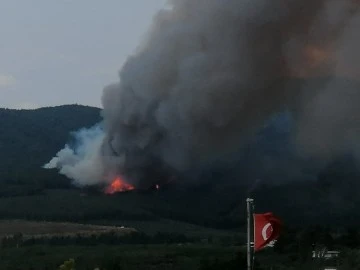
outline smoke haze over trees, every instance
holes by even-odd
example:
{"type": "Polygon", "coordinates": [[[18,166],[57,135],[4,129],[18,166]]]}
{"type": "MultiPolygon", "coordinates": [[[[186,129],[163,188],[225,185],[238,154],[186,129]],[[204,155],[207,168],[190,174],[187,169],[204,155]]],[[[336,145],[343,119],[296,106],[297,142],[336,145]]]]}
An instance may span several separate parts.
{"type": "Polygon", "coordinates": [[[105,88],[103,95],[103,131],[91,140],[94,130],[83,131],[75,150],[66,146],[46,167],[57,168],[80,186],[110,181],[119,174],[138,187],[146,187],[159,181],[165,181],[180,172],[204,165],[207,161],[233,151],[243,145],[249,135],[275,113],[288,110],[295,115],[296,127],[293,133],[301,154],[325,157],[342,154],[357,144],[358,129],[360,125],[358,103],[360,96],[357,83],[337,80],[333,77],[354,77],[360,62],[355,55],[360,38],[357,30],[360,25],[359,2],[353,0],[285,1],[209,0],[205,1],[173,0],[168,9],[161,10],[155,17],[145,40],[129,58],[119,73],[120,81],[105,88]],[[306,78],[327,77],[319,85],[308,85],[306,78]],[[296,87],[290,87],[294,78],[304,78],[296,87]]]}

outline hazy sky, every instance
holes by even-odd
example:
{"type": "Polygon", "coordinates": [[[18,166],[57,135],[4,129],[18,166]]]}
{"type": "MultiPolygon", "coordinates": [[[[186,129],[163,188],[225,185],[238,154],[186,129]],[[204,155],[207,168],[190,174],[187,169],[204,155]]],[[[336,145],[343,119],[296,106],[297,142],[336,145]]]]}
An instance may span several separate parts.
{"type": "Polygon", "coordinates": [[[153,15],[166,4],[166,0],[35,0],[0,0],[0,107],[19,108],[28,108],[76,103],[90,105],[100,106],[102,91],[104,86],[118,80],[118,72],[128,55],[132,54],[150,25],[153,15]]]}

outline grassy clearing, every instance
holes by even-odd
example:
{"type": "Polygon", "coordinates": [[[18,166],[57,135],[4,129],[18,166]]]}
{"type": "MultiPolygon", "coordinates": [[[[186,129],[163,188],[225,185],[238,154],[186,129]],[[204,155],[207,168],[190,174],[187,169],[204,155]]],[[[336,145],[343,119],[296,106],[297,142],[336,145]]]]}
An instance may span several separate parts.
{"type": "Polygon", "coordinates": [[[85,224],[81,224],[65,222],[45,222],[17,220],[2,220],[0,223],[0,237],[18,234],[21,233],[25,237],[42,237],[49,236],[47,237],[58,236],[88,235],[97,234],[110,232],[114,232],[118,234],[124,234],[136,231],[135,229],[131,228],[125,228],[113,226],[89,225],[85,224]]]}
{"type": "Polygon", "coordinates": [[[96,224],[103,224],[110,225],[123,226],[127,227],[134,228],[138,231],[143,232],[149,235],[153,235],[159,232],[170,233],[178,233],[183,234],[189,237],[203,237],[205,238],[210,236],[225,237],[246,237],[245,233],[239,229],[239,231],[221,230],[209,228],[204,227],[184,222],[166,219],[159,219],[154,221],[148,220],[143,221],[131,220],[108,221],[104,220],[102,221],[96,220],[91,223],[96,224]]]}

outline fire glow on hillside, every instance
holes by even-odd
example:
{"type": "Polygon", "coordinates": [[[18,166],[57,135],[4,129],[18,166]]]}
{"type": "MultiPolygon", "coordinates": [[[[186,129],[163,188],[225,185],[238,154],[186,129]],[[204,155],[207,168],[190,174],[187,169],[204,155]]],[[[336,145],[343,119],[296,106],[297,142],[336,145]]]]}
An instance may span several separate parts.
{"type": "Polygon", "coordinates": [[[132,185],[125,182],[121,177],[116,177],[105,189],[105,194],[112,194],[120,192],[130,191],[135,189],[136,188],[132,185]]]}

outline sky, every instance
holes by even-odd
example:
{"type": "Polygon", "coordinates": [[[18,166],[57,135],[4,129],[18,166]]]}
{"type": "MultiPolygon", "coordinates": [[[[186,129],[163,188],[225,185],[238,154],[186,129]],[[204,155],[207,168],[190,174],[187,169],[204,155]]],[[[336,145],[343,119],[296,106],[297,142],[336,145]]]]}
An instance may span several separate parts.
{"type": "Polygon", "coordinates": [[[118,72],[128,56],[134,53],[151,24],[152,18],[158,10],[165,6],[167,0],[33,0],[0,0],[0,107],[29,109],[47,106],[53,106],[65,104],[80,104],[101,107],[101,97],[104,86],[118,81],[118,72]]]}

